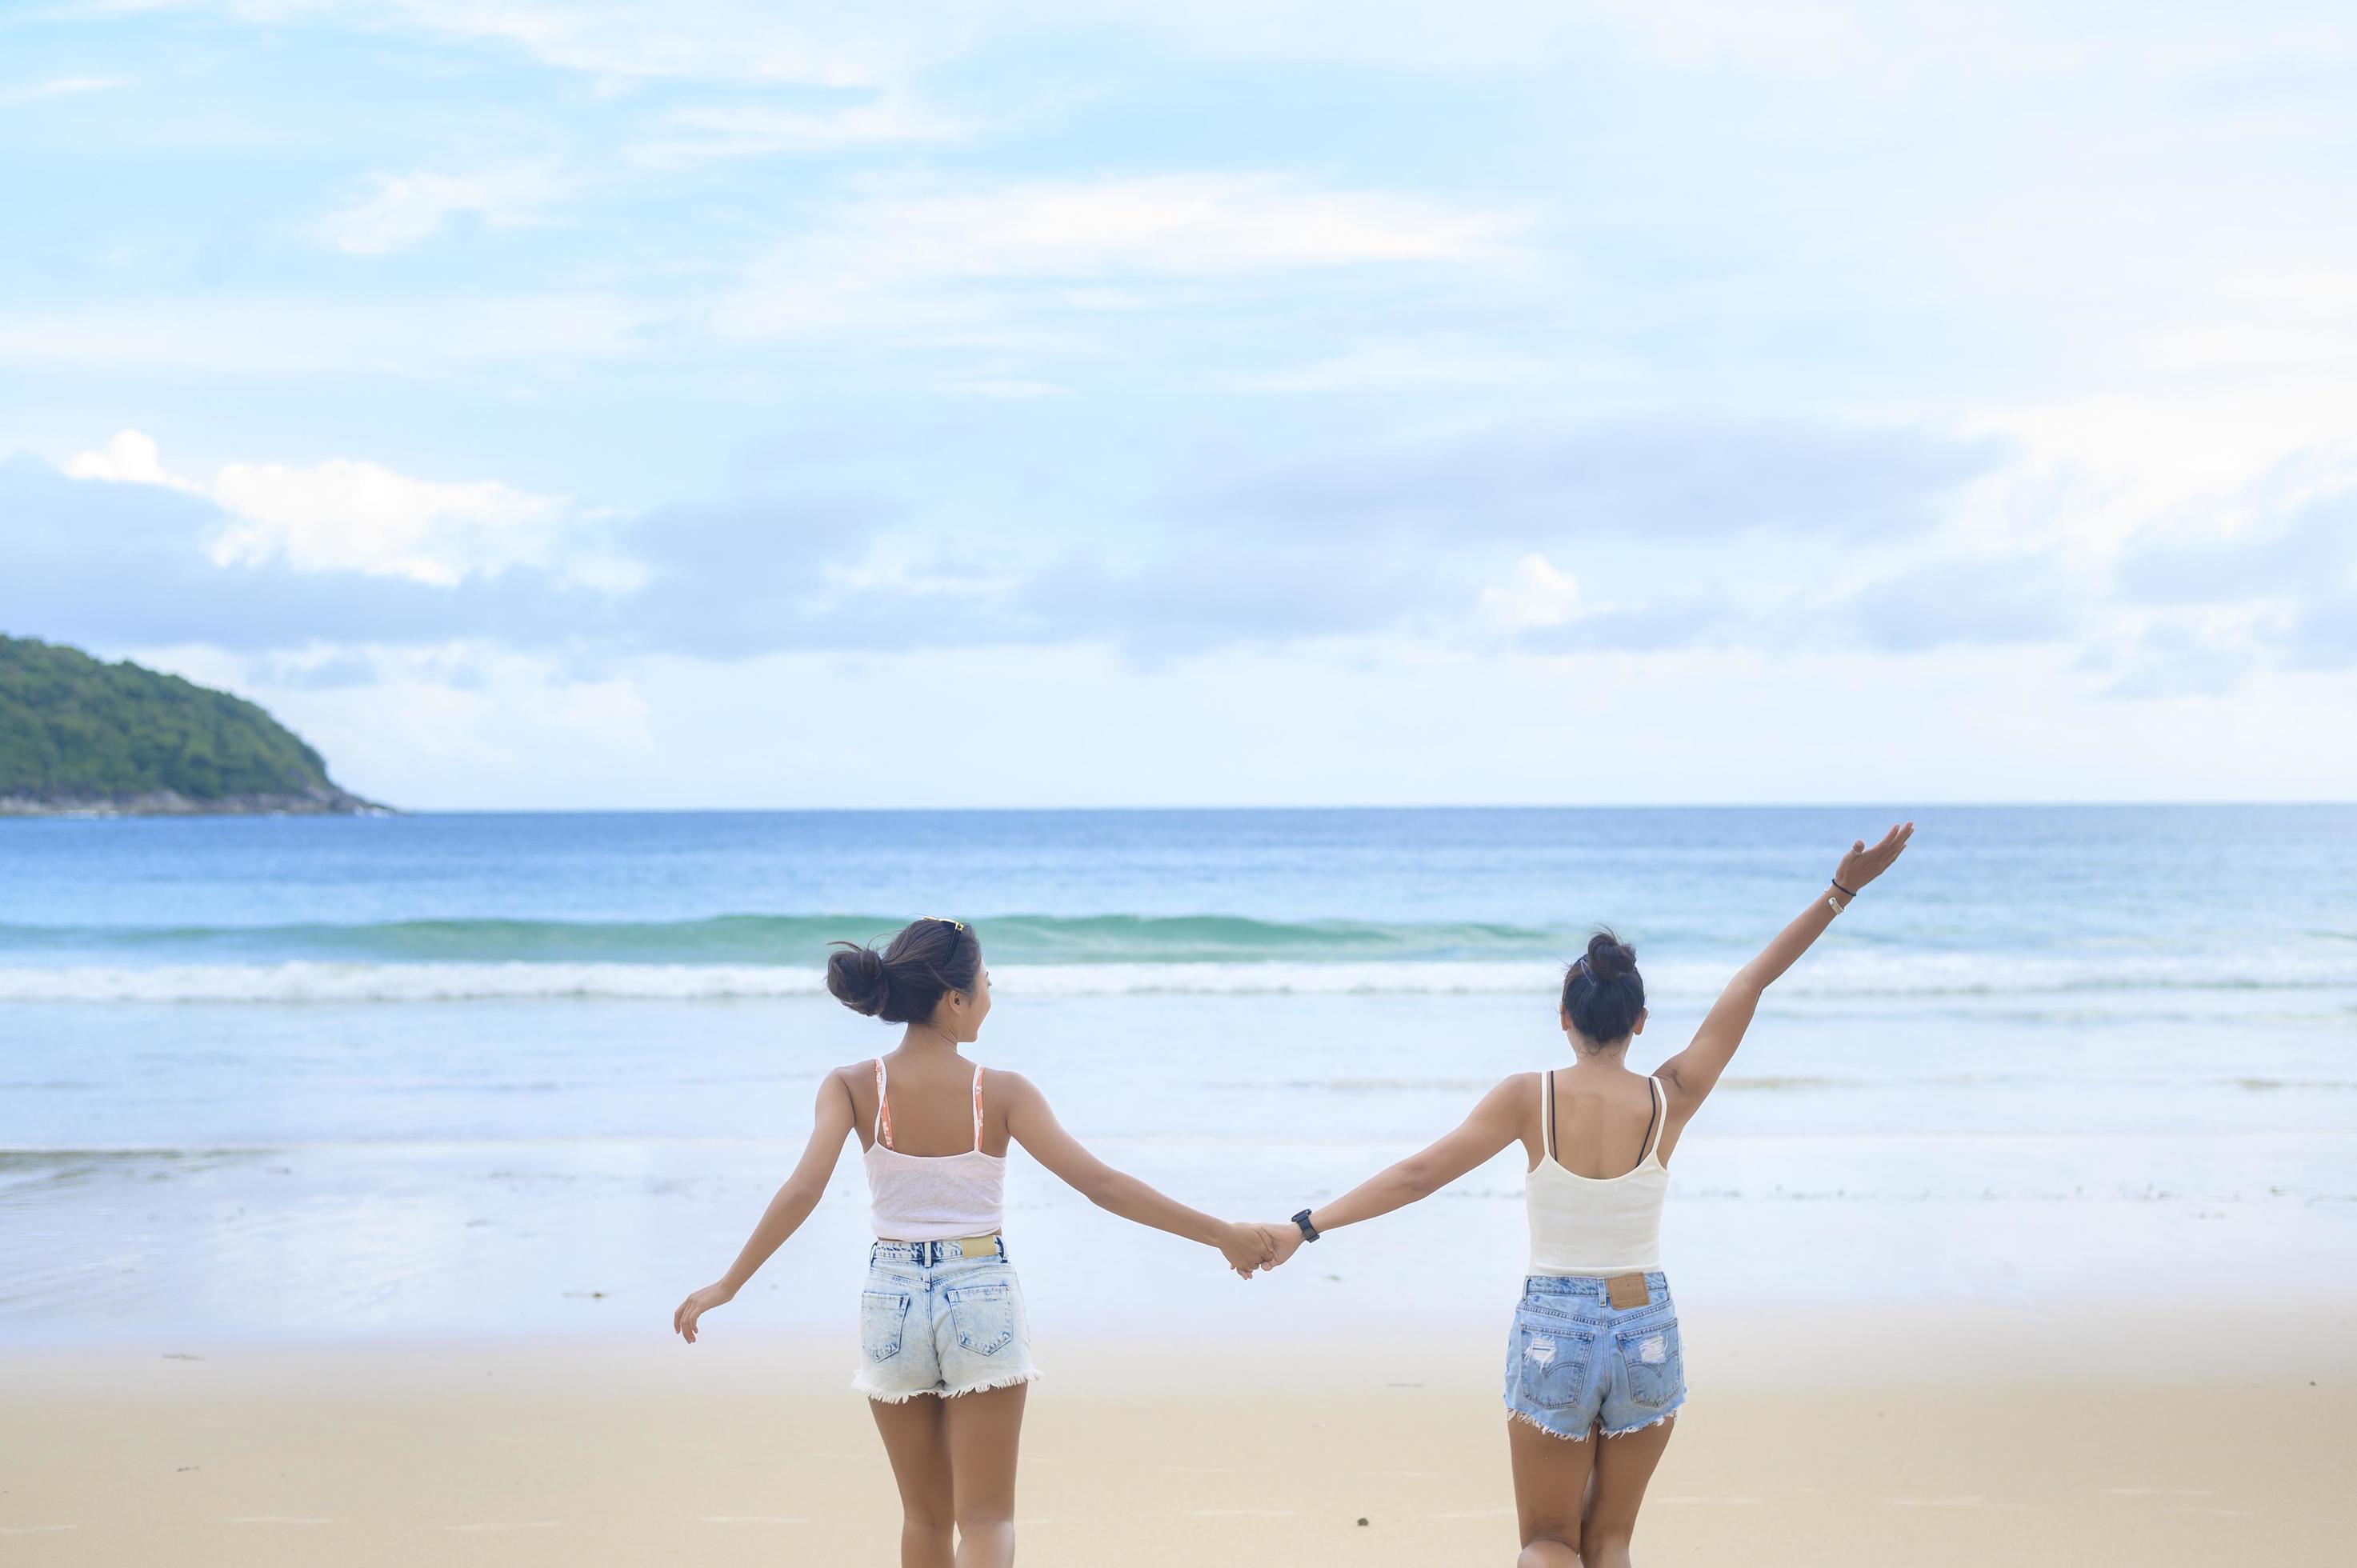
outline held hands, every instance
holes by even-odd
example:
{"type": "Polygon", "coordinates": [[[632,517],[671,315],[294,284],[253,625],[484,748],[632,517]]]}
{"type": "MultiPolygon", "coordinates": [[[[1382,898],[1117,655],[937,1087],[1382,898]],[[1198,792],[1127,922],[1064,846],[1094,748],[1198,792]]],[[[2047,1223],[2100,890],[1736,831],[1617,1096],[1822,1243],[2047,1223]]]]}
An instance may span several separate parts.
{"type": "Polygon", "coordinates": [[[1871,849],[1860,839],[1842,856],[1833,880],[1839,886],[1854,893],[1883,874],[1900,856],[1912,834],[1913,823],[1910,822],[1900,825],[1894,825],[1871,849]]]}
{"type": "Polygon", "coordinates": [[[704,1312],[733,1300],[736,1290],[724,1283],[716,1283],[694,1292],[674,1310],[673,1329],[682,1335],[687,1343],[694,1344],[697,1338],[698,1320],[704,1312]]]}
{"type": "Polygon", "coordinates": [[[1286,1221],[1272,1223],[1242,1223],[1230,1225],[1231,1239],[1221,1243],[1221,1251],[1228,1264],[1242,1277],[1251,1277],[1254,1270],[1273,1270],[1290,1259],[1305,1240],[1297,1226],[1286,1221]]]}
{"type": "Polygon", "coordinates": [[[1249,1279],[1256,1270],[1274,1268],[1278,1262],[1263,1226],[1231,1221],[1226,1227],[1218,1246],[1227,1264],[1242,1277],[1249,1279]]]}
{"type": "Polygon", "coordinates": [[[1267,1239],[1272,1250],[1270,1262],[1266,1266],[1273,1269],[1290,1260],[1307,1240],[1297,1223],[1289,1220],[1261,1224],[1259,1228],[1267,1239]]]}

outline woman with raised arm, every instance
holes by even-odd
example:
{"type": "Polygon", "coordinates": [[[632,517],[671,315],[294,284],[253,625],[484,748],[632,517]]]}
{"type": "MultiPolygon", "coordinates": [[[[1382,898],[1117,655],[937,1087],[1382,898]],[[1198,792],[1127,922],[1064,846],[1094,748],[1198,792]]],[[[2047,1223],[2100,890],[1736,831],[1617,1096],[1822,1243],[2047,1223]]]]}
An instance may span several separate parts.
{"type": "Polygon", "coordinates": [[[812,1212],[831,1177],[846,1135],[856,1133],[865,1151],[876,1238],[860,1309],[861,1356],[852,1386],[867,1396],[903,1501],[902,1568],[1000,1568],[1012,1562],[1016,1459],[1027,1386],[1036,1376],[1021,1292],[1001,1233],[1003,1175],[1009,1144],[1019,1144],[1052,1173],[1114,1215],[1215,1247],[1246,1278],[1270,1258],[1265,1232],[1194,1211],[1095,1158],[1059,1124],[1041,1092],[1017,1073],[985,1069],[959,1053],[976,1038],[991,1006],[990,983],[974,931],[960,921],[926,917],[903,929],[883,950],[837,942],[826,972],[830,992],[857,1012],[907,1026],[897,1048],[876,1059],[836,1069],[820,1085],[810,1144],[726,1275],[688,1296],[674,1312],[674,1329],[694,1344],[703,1314],[730,1300],[812,1212]]]}
{"type": "Polygon", "coordinates": [[[1627,1568],[1638,1508],[1685,1397],[1677,1316],[1657,1251],[1668,1156],[1738,1047],[1764,992],[1905,849],[1912,822],[1894,827],[1873,848],[1859,840],[1841,857],[1830,885],[1731,980],[1688,1046],[1648,1078],[1630,1070],[1624,1058],[1646,1021],[1644,992],[1631,949],[1602,930],[1566,972],[1558,1019],[1573,1050],[1569,1067],[1511,1077],[1489,1092],[1458,1130],[1333,1201],[1267,1230],[1276,1262],[1327,1231],[1379,1216],[1434,1194],[1519,1140],[1525,1154],[1531,1262],[1510,1336],[1503,1388],[1522,1547],[1518,1568],[1627,1568]]]}

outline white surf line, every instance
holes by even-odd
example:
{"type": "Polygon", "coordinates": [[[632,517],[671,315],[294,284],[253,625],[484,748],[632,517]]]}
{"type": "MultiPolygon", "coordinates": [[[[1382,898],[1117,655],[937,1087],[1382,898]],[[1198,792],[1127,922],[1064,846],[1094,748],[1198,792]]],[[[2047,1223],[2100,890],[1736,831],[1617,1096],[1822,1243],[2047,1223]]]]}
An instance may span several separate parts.
{"type": "Polygon", "coordinates": [[[501,1522],[490,1521],[452,1524],[444,1527],[447,1530],[463,1532],[481,1532],[542,1529],[561,1527],[562,1520],[534,1520],[531,1521],[501,1522]]]}

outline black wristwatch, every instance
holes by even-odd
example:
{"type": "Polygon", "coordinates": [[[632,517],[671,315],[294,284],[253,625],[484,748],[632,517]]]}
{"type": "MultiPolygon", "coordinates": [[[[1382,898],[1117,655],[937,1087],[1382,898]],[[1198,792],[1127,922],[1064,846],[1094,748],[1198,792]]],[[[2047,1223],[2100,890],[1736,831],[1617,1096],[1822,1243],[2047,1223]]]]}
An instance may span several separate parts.
{"type": "Polygon", "coordinates": [[[1314,1242],[1319,1239],[1319,1232],[1311,1222],[1311,1209],[1305,1208],[1292,1217],[1307,1241],[1314,1242]]]}

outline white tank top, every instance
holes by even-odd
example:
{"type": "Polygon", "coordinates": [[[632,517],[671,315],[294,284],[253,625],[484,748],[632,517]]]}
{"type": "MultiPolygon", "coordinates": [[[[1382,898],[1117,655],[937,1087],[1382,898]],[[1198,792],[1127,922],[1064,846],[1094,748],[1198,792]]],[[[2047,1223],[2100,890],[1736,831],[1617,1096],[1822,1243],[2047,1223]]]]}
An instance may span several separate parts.
{"type": "Polygon", "coordinates": [[[871,1144],[864,1157],[871,1193],[873,1230],[880,1240],[931,1241],[991,1234],[1002,1230],[1005,1158],[983,1152],[983,1069],[975,1068],[972,1094],[974,1147],[968,1152],[944,1156],[916,1156],[893,1149],[886,1068],[880,1057],[875,1063],[878,1106],[871,1144]]]}
{"type": "Polygon", "coordinates": [[[1659,1226],[1669,1177],[1657,1151],[1666,1120],[1666,1094],[1657,1078],[1648,1078],[1654,1106],[1641,1156],[1634,1169],[1618,1177],[1582,1177],[1560,1164],[1555,1131],[1552,1071],[1542,1075],[1544,1157],[1526,1177],[1526,1203],[1530,1237],[1529,1274],[1566,1276],[1607,1276],[1659,1270],[1659,1226]]]}

